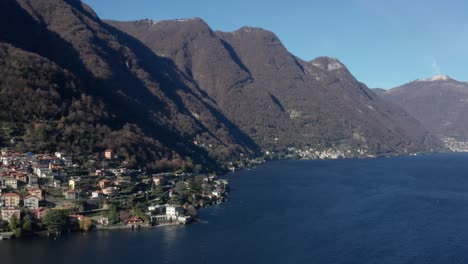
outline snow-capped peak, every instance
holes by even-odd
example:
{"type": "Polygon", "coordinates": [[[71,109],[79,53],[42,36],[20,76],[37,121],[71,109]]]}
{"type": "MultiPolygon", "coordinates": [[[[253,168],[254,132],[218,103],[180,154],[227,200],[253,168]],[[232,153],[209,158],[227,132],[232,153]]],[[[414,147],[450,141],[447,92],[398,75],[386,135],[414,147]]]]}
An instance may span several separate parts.
{"type": "Polygon", "coordinates": [[[451,80],[450,76],[442,75],[438,74],[440,75],[436,75],[430,78],[422,79],[417,80],[419,81],[444,81],[451,80]]]}

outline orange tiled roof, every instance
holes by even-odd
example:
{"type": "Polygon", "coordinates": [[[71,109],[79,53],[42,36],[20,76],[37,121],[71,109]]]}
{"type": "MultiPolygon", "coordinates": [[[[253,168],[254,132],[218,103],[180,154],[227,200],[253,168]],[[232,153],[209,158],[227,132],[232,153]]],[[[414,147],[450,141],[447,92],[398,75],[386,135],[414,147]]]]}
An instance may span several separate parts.
{"type": "Polygon", "coordinates": [[[2,194],[2,196],[7,197],[19,197],[20,195],[16,193],[4,193],[6,194],[2,194]]]}

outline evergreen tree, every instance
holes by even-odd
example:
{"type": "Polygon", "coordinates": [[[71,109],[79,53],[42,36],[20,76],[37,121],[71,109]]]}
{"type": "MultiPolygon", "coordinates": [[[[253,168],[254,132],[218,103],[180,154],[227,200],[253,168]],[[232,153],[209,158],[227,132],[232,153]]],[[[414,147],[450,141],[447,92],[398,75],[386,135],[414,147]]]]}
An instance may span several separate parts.
{"type": "Polygon", "coordinates": [[[114,224],[118,222],[119,220],[118,214],[117,213],[116,206],[114,205],[109,205],[109,209],[108,214],[109,223],[114,224]]]}
{"type": "Polygon", "coordinates": [[[14,231],[16,229],[20,226],[20,219],[15,215],[17,214],[13,214],[10,218],[9,223],[9,227],[11,231],[14,231]]]}
{"type": "Polygon", "coordinates": [[[68,218],[62,211],[56,210],[50,210],[44,217],[42,221],[49,231],[54,232],[60,232],[64,230],[68,225],[68,218]]]}

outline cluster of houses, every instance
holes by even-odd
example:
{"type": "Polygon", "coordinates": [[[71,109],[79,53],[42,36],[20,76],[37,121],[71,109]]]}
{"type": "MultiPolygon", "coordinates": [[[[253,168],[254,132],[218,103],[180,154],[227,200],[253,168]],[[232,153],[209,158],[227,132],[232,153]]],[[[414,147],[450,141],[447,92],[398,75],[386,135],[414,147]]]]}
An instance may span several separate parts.
{"type": "MultiPolygon", "coordinates": [[[[41,219],[47,212],[52,203],[44,198],[44,189],[48,187],[63,191],[63,200],[75,200],[80,198],[80,191],[75,189],[75,183],[79,178],[69,177],[70,171],[76,171],[78,166],[73,163],[72,157],[67,155],[63,152],[55,152],[54,155],[46,154],[21,153],[5,148],[1,150],[0,163],[0,220],[7,221],[14,215],[19,218],[21,215],[28,214],[37,219],[41,219]],[[69,185],[64,187],[67,178],[69,185]]],[[[110,151],[106,151],[105,154],[111,158],[114,154],[110,151]]],[[[54,202],[61,202],[55,196],[54,202]]]]}
{"type": "MultiPolygon", "coordinates": [[[[18,217],[25,214],[29,214],[33,216],[37,219],[41,219],[47,212],[47,208],[57,204],[63,204],[67,201],[80,199],[81,195],[81,188],[76,188],[79,184],[81,177],[77,176],[73,176],[73,172],[84,169],[73,163],[72,157],[63,152],[56,152],[52,155],[48,154],[21,153],[5,148],[1,150],[0,163],[0,220],[7,221],[14,215],[18,217]],[[50,197],[46,200],[43,194],[45,188],[54,188],[63,194],[62,198],[50,197]]],[[[102,180],[90,194],[90,198],[101,198],[105,195],[117,195],[119,188],[110,185],[111,180],[102,180]]],[[[104,159],[111,159],[115,158],[115,153],[111,150],[104,151],[104,159]]],[[[102,170],[94,170],[88,174],[97,177],[102,176],[106,173],[102,170]]],[[[126,169],[119,169],[120,174],[126,169]]]]}
{"type": "Polygon", "coordinates": [[[36,190],[32,189],[29,195],[25,197],[21,197],[21,195],[12,192],[2,193],[0,202],[1,212],[1,220],[5,221],[9,221],[14,214],[20,220],[22,209],[31,216],[36,219],[40,219],[47,213],[47,209],[43,207],[40,207],[41,196],[37,194],[36,190]]]}
{"type": "Polygon", "coordinates": [[[19,219],[22,212],[28,214],[36,219],[40,219],[46,214],[47,209],[41,206],[44,199],[43,192],[40,187],[40,178],[52,178],[63,173],[62,165],[69,165],[70,157],[53,157],[46,155],[35,155],[31,153],[22,154],[14,152],[8,149],[2,149],[0,160],[0,202],[1,220],[8,221],[14,215],[19,219]]]}
{"type": "MultiPolygon", "coordinates": [[[[52,155],[48,154],[19,153],[6,148],[1,150],[0,163],[0,220],[8,223],[13,215],[19,218],[28,214],[32,219],[41,220],[51,208],[70,208],[79,204],[85,204],[97,206],[91,210],[105,211],[103,204],[112,203],[116,204],[120,201],[140,199],[147,201],[145,214],[151,223],[188,223],[192,221],[192,216],[187,214],[187,206],[179,205],[169,199],[175,194],[176,184],[184,183],[187,189],[191,188],[188,179],[196,176],[182,172],[174,173],[146,174],[138,170],[130,170],[120,166],[94,167],[85,167],[74,164],[72,157],[63,152],[57,152],[52,155]],[[162,197],[156,198],[154,206],[148,199],[148,193],[156,186],[160,186],[163,191],[162,197]],[[163,197],[169,204],[159,204],[163,197]]],[[[226,199],[228,190],[228,181],[214,176],[199,175],[196,177],[202,177],[203,189],[200,193],[192,193],[192,208],[220,203],[226,199]]],[[[92,220],[97,225],[106,226],[110,220],[104,215],[93,215],[92,220]]],[[[112,150],[105,150],[100,160],[109,160],[117,164],[116,155],[112,150]]],[[[143,221],[140,217],[132,216],[124,222],[128,225],[142,225],[143,221]]],[[[80,209],[71,218],[81,221],[86,210],[80,209]]]]}

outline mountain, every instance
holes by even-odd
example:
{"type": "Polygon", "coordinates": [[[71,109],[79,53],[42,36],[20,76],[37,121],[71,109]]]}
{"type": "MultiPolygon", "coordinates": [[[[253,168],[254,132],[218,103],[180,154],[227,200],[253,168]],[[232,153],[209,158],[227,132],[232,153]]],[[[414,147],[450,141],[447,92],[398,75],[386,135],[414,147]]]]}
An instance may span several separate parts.
{"type": "Polygon", "coordinates": [[[441,138],[453,138],[460,141],[468,141],[468,83],[458,81],[444,75],[437,75],[431,78],[417,80],[389,90],[381,94],[383,98],[401,106],[412,115],[416,118],[435,135],[441,138]]]}
{"type": "Polygon", "coordinates": [[[88,6],[77,0],[5,0],[0,2],[0,137],[4,144],[9,144],[9,138],[20,138],[16,147],[26,151],[48,151],[67,149],[75,153],[97,153],[106,148],[111,148],[126,159],[128,166],[143,166],[150,169],[163,170],[184,166],[193,167],[197,164],[212,165],[235,158],[240,154],[253,155],[259,151],[257,145],[218,110],[216,104],[205,98],[204,91],[198,90],[191,80],[174,65],[173,61],[155,54],[139,41],[102,22],[88,6]]]}
{"type": "Polygon", "coordinates": [[[105,21],[110,25],[125,32],[141,41],[156,54],[173,60],[180,71],[196,83],[196,89],[204,91],[207,98],[218,106],[221,112],[257,143],[264,150],[280,151],[286,149],[314,149],[318,153],[330,150],[337,150],[347,156],[385,155],[391,153],[402,153],[424,151],[440,148],[440,141],[431,135],[420,123],[399,107],[382,99],[364,85],[356,80],[344,65],[336,59],[323,57],[310,61],[303,61],[290,53],[275,34],[261,28],[245,27],[233,32],[224,32],[214,31],[200,18],[164,21],[145,20],[125,22],[105,21]]]}
{"type": "Polygon", "coordinates": [[[381,88],[372,88],[372,90],[375,94],[380,95],[386,92],[386,90],[381,88]]]}
{"type": "Polygon", "coordinates": [[[213,31],[203,20],[197,18],[158,22],[149,20],[130,22],[102,21],[90,7],[78,0],[3,0],[0,6],[0,143],[24,151],[47,151],[66,150],[89,159],[109,147],[126,160],[127,166],[144,168],[155,171],[165,171],[183,167],[193,169],[201,165],[208,170],[247,157],[254,157],[263,152],[307,151],[312,157],[333,154],[350,157],[429,151],[441,148],[440,142],[403,110],[377,96],[363,84],[357,81],[342,63],[335,59],[323,57],[307,62],[289,53],[274,33],[258,28],[245,27],[230,33],[213,31]]]}

